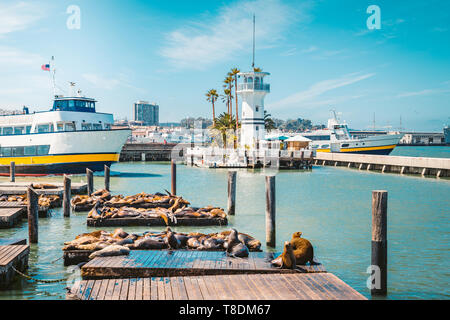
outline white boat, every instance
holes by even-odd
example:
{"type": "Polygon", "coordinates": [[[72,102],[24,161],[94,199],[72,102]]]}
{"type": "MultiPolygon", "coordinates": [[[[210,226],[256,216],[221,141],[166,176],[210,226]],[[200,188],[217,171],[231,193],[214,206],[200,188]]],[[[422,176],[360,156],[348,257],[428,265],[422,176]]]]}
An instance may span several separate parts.
{"type": "Polygon", "coordinates": [[[95,108],[96,100],[81,96],[80,91],[77,96],[67,97],[56,95],[51,110],[41,112],[29,113],[27,108],[24,108],[23,114],[16,114],[0,116],[0,175],[9,175],[9,167],[11,162],[15,162],[17,175],[77,174],[86,172],[86,168],[96,171],[102,171],[104,167],[118,161],[121,150],[127,139],[131,134],[131,129],[112,129],[111,127],[114,122],[113,115],[105,113],[98,113],[95,108]]]}
{"type": "Polygon", "coordinates": [[[350,135],[347,124],[340,122],[334,112],[334,117],[328,120],[327,128],[310,132],[306,132],[299,134],[312,140],[310,144],[315,152],[334,152],[368,154],[372,154],[389,155],[395,147],[396,147],[403,135],[398,133],[388,133],[383,135],[369,136],[365,138],[355,138],[350,135]]]}

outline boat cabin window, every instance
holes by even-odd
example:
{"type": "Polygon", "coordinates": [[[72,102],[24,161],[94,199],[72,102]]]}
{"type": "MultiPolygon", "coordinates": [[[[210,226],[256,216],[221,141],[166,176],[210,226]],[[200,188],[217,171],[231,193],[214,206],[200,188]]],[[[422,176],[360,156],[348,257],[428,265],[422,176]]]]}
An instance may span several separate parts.
{"type": "Polygon", "coordinates": [[[104,126],[105,130],[110,130],[111,128],[111,124],[104,123],[106,124],[104,126]]]}
{"type": "Polygon", "coordinates": [[[329,148],[329,145],[327,144],[323,145],[322,144],[322,148],[329,148]]]}
{"type": "Polygon", "coordinates": [[[92,124],[90,123],[82,123],[82,130],[92,130],[92,124]]]}
{"type": "Polygon", "coordinates": [[[41,146],[37,146],[37,155],[48,155],[49,153],[50,145],[39,145],[41,146]]]}
{"type": "Polygon", "coordinates": [[[349,144],[347,143],[343,144],[342,143],[341,147],[349,147],[349,144]]]}
{"type": "Polygon", "coordinates": [[[4,127],[2,131],[2,135],[12,135],[13,133],[13,128],[11,127],[4,127]]]}
{"type": "Polygon", "coordinates": [[[24,133],[24,127],[14,127],[14,135],[20,135],[24,133]]]}
{"type": "Polygon", "coordinates": [[[3,157],[7,157],[11,156],[12,152],[11,148],[9,147],[2,147],[1,150],[1,156],[3,157]]]}
{"type": "Polygon", "coordinates": [[[37,125],[37,132],[40,133],[47,133],[52,131],[53,126],[49,124],[39,124],[41,125],[37,125]]]}
{"type": "Polygon", "coordinates": [[[102,125],[97,123],[94,123],[93,126],[93,130],[102,130],[102,125]]]}
{"type": "Polygon", "coordinates": [[[64,131],[64,123],[57,123],[57,131],[64,131]]]}
{"type": "Polygon", "coordinates": [[[66,123],[65,126],[65,131],[74,131],[76,130],[75,123],[66,123]]]}
{"type": "Polygon", "coordinates": [[[29,134],[31,131],[31,126],[26,126],[26,134],[29,134]]]}
{"type": "Polygon", "coordinates": [[[24,155],[27,156],[31,156],[36,155],[36,146],[27,146],[25,147],[24,148],[24,155]]]}
{"type": "Polygon", "coordinates": [[[54,101],[53,110],[56,111],[67,111],[88,112],[95,112],[95,101],[91,101],[82,99],[66,99],[64,100],[56,100],[54,101]]]}
{"type": "Polygon", "coordinates": [[[1,147],[0,149],[0,153],[1,157],[22,156],[48,155],[50,147],[50,145],[40,145],[38,146],[28,146],[22,147],[24,146],[16,147],[1,147]]]}

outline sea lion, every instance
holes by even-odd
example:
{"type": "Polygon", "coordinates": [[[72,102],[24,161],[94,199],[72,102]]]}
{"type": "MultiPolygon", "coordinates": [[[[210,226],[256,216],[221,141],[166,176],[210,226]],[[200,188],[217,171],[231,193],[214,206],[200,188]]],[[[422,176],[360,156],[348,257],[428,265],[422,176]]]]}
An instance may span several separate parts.
{"type": "Polygon", "coordinates": [[[180,242],[175,236],[174,232],[169,228],[167,228],[167,233],[165,238],[165,242],[169,248],[170,249],[177,249],[181,246],[180,242]]]}
{"type": "Polygon", "coordinates": [[[203,241],[203,247],[207,250],[215,250],[222,249],[224,241],[221,239],[209,238],[203,241]]]}
{"type": "Polygon", "coordinates": [[[282,255],[272,261],[272,264],[278,265],[280,268],[287,269],[295,269],[296,265],[296,260],[292,246],[293,245],[289,242],[287,240],[284,244],[284,249],[282,255]]]}
{"type": "Polygon", "coordinates": [[[231,231],[228,237],[226,251],[228,255],[236,257],[248,257],[249,253],[249,251],[247,247],[240,241],[238,237],[238,233],[236,229],[231,229],[231,231]]]}
{"type": "Polygon", "coordinates": [[[195,237],[189,237],[187,241],[187,246],[192,249],[196,249],[202,246],[202,243],[195,237]]]}
{"type": "Polygon", "coordinates": [[[89,259],[92,259],[96,257],[116,256],[123,255],[128,255],[130,251],[131,250],[127,247],[118,245],[110,245],[98,251],[96,251],[89,255],[89,259]]]}
{"type": "Polygon", "coordinates": [[[291,243],[296,260],[296,265],[305,265],[308,261],[311,265],[316,264],[313,260],[314,256],[314,252],[312,244],[306,239],[301,238],[303,232],[295,232],[292,237],[290,243],[291,243]]]}
{"type": "Polygon", "coordinates": [[[163,249],[167,248],[167,244],[163,242],[155,240],[155,239],[148,238],[144,238],[144,239],[135,240],[133,249],[163,249]]]}
{"type": "Polygon", "coordinates": [[[112,236],[114,238],[115,238],[119,237],[123,239],[127,237],[128,235],[129,234],[125,232],[122,228],[119,228],[115,230],[112,236]]]}

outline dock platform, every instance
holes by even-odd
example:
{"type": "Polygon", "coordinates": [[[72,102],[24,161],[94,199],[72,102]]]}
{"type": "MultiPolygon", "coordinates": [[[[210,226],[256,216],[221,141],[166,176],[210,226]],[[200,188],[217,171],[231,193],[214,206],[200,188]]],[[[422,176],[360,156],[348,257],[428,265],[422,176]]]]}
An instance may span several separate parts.
{"type": "MultiPolygon", "coordinates": [[[[161,217],[155,218],[150,218],[132,217],[130,218],[119,218],[99,219],[87,218],[87,225],[93,227],[99,227],[122,226],[167,226],[165,222],[161,217]]],[[[224,226],[228,225],[228,218],[177,218],[176,223],[169,220],[169,226],[224,226]]]]}
{"type": "Polygon", "coordinates": [[[29,246],[27,245],[8,245],[4,246],[0,246],[0,289],[6,289],[10,285],[13,280],[16,273],[13,268],[13,267],[22,272],[26,270],[28,266],[29,246]]]}
{"type": "MultiPolygon", "coordinates": [[[[32,184],[39,184],[39,182],[19,181],[14,182],[0,182],[0,194],[15,194],[13,195],[21,194],[25,194],[28,187],[32,184]]],[[[63,182],[50,182],[49,184],[56,186],[58,188],[50,189],[33,189],[39,194],[54,194],[62,196],[63,190],[63,182]]],[[[71,194],[87,194],[87,183],[81,183],[71,182],[71,194]]]]}
{"type": "Polygon", "coordinates": [[[235,258],[227,256],[224,251],[213,251],[179,250],[174,251],[164,250],[132,250],[129,255],[108,257],[97,257],[90,261],[81,268],[82,279],[152,277],[188,276],[207,275],[245,274],[282,273],[296,273],[300,272],[311,273],[321,273],[326,271],[322,264],[312,265],[298,266],[299,271],[288,269],[282,269],[272,266],[270,262],[275,257],[274,253],[256,252],[250,252],[248,258],[235,258]]]}
{"type": "Polygon", "coordinates": [[[0,208],[0,228],[11,228],[18,224],[21,220],[24,212],[26,210],[23,208],[0,208]]]}
{"type": "MultiPolygon", "coordinates": [[[[5,208],[19,208],[23,209],[22,216],[22,217],[26,217],[27,211],[27,205],[20,202],[14,201],[0,201],[0,209],[5,208]]],[[[39,206],[38,209],[38,214],[40,218],[44,218],[49,216],[50,215],[49,211],[51,207],[45,206],[39,206]]]]}
{"type": "Polygon", "coordinates": [[[91,300],[367,300],[366,298],[334,275],[330,273],[287,273],[278,274],[247,274],[171,277],[134,278],[128,279],[116,279],[84,280],[77,283],[70,289],[70,299],[91,300]]]}

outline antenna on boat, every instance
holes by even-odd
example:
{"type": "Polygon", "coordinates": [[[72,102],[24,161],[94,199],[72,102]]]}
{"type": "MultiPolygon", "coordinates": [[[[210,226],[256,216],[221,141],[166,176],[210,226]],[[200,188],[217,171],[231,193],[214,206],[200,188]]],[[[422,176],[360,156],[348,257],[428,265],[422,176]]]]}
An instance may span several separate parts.
{"type": "Polygon", "coordinates": [[[254,69],[255,63],[255,14],[253,14],[253,54],[252,65],[252,69],[254,69]]]}
{"type": "Polygon", "coordinates": [[[69,96],[72,97],[74,97],[74,92],[73,90],[76,84],[75,82],[71,82],[69,81],[70,88],[69,92],[69,96]]]}
{"type": "Polygon", "coordinates": [[[52,62],[48,64],[51,65],[53,70],[52,71],[52,78],[53,90],[53,94],[55,98],[56,96],[56,77],[55,79],[56,72],[56,68],[52,65],[54,65],[54,56],[52,56],[51,61],[52,62]]]}

